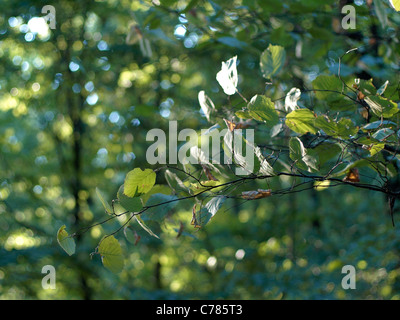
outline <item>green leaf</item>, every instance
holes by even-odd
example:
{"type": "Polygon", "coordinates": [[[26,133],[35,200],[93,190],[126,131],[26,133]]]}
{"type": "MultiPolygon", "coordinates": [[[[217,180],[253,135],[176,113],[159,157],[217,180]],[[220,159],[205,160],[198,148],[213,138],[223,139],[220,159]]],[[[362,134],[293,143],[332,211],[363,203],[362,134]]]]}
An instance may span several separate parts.
{"type": "Polygon", "coordinates": [[[375,155],[384,149],[385,145],[385,143],[379,143],[377,144],[373,144],[369,151],[371,156],[374,156],[375,155]]]}
{"type": "Polygon", "coordinates": [[[383,97],[379,96],[368,96],[370,97],[365,97],[365,101],[369,106],[373,113],[379,117],[389,118],[391,117],[399,111],[398,107],[396,103],[383,97]]]}
{"type": "Polygon", "coordinates": [[[274,105],[270,98],[266,97],[262,95],[255,95],[251,100],[248,105],[249,115],[254,119],[260,121],[264,121],[268,126],[272,127],[279,122],[279,117],[274,105]]]}
{"type": "Polygon", "coordinates": [[[112,214],[113,212],[112,208],[108,202],[106,201],[105,200],[104,194],[102,193],[100,189],[96,187],[96,193],[103,206],[107,213],[112,214]]]}
{"type": "Polygon", "coordinates": [[[342,139],[347,139],[351,136],[353,136],[357,134],[359,128],[356,126],[354,124],[351,119],[346,118],[342,118],[336,123],[337,127],[337,137],[344,138],[342,139]]]}
{"type": "Polygon", "coordinates": [[[125,195],[124,192],[124,185],[122,185],[119,189],[118,193],[117,194],[118,199],[121,206],[128,211],[133,212],[137,212],[141,210],[143,206],[141,200],[141,198],[137,197],[132,198],[125,195]]]}
{"type": "Polygon", "coordinates": [[[285,63],[286,58],[286,54],[285,50],[282,46],[270,44],[266,50],[261,54],[260,62],[260,66],[263,77],[267,79],[271,79],[271,77],[279,72],[285,63]]]}
{"type": "Polygon", "coordinates": [[[193,208],[193,213],[194,215],[192,220],[192,224],[193,224],[195,228],[200,228],[206,225],[214,216],[218,211],[226,199],[226,197],[224,196],[217,196],[213,198],[203,207],[200,210],[196,211],[196,207],[193,208]]]}
{"type": "Polygon", "coordinates": [[[145,223],[140,217],[136,216],[135,215],[135,219],[142,228],[149,234],[154,237],[158,239],[160,239],[159,236],[154,233],[145,223]]]}
{"type": "Polygon", "coordinates": [[[225,196],[217,196],[213,198],[205,205],[205,208],[208,210],[212,217],[216,214],[223,204],[225,202],[226,198],[225,196]]]}
{"type": "Polygon", "coordinates": [[[386,10],[386,6],[384,5],[382,0],[374,0],[375,10],[376,14],[381,25],[382,29],[384,29],[387,27],[388,21],[386,10]]]}
{"type": "Polygon", "coordinates": [[[394,122],[385,120],[379,120],[368,124],[362,127],[363,130],[373,130],[377,129],[381,127],[390,126],[396,126],[398,125],[394,122]]]}
{"type": "Polygon", "coordinates": [[[158,193],[152,195],[148,200],[144,206],[149,207],[156,206],[148,209],[141,215],[142,220],[146,221],[151,220],[158,222],[162,222],[165,218],[172,208],[176,206],[178,202],[176,201],[177,197],[175,196],[158,193]]]}
{"type": "Polygon", "coordinates": [[[249,141],[243,136],[239,130],[235,130],[231,131],[228,130],[224,137],[223,149],[227,158],[233,159],[236,165],[241,168],[241,173],[236,174],[248,174],[255,173],[259,171],[263,174],[273,174],[272,168],[262,154],[260,148],[249,141]],[[234,147],[234,143],[238,149],[238,143],[242,143],[242,150],[246,149],[246,156],[243,156],[242,152],[237,152],[234,147]],[[257,157],[253,157],[253,161],[249,160],[253,155],[253,154],[257,157]],[[251,151],[252,155],[249,155],[251,151]]]}
{"type": "Polygon", "coordinates": [[[57,233],[57,240],[59,244],[63,249],[69,256],[73,255],[75,252],[76,246],[75,242],[73,238],[69,236],[66,230],[66,226],[64,225],[60,227],[57,233]]]}
{"type": "Polygon", "coordinates": [[[176,193],[183,192],[187,194],[189,192],[189,188],[186,186],[184,184],[180,178],[173,172],[167,169],[165,172],[165,177],[170,188],[174,190],[176,193]]]}
{"type": "Polygon", "coordinates": [[[377,95],[381,95],[379,96],[383,95],[386,90],[387,87],[389,83],[388,79],[377,91],[377,95]]]}
{"type": "Polygon", "coordinates": [[[139,234],[137,233],[135,229],[130,226],[125,226],[123,231],[125,236],[128,241],[129,242],[135,245],[137,245],[141,238],[139,234]]]}
{"type": "Polygon", "coordinates": [[[339,100],[343,98],[340,93],[342,89],[342,83],[339,78],[335,76],[325,75],[319,75],[312,83],[317,99],[324,100],[330,102],[339,100]]]}
{"type": "Polygon", "coordinates": [[[103,265],[113,273],[117,273],[121,272],[124,267],[124,259],[122,253],[122,249],[119,243],[114,236],[105,236],[101,241],[98,248],[98,252],[101,256],[102,261],[103,265]]]}
{"type": "Polygon", "coordinates": [[[336,138],[340,138],[347,139],[351,136],[354,136],[358,131],[358,127],[356,127],[350,119],[343,118],[336,122],[334,120],[327,118],[323,116],[318,116],[315,121],[315,126],[320,129],[324,131],[327,135],[336,138]]]}
{"type": "Polygon", "coordinates": [[[238,118],[243,119],[252,119],[252,117],[249,112],[248,110],[240,110],[236,112],[235,113],[235,114],[238,118]]]}
{"type": "Polygon", "coordinates": [[[289,113],[286,117],[285,124],[292,130],[297,133],[302,134],[309,132],[314,135],[317,131],[314,124],[315,120],[315,116],[313,112],[308,109],[298,109],[289,113]]]}
{"type": "Polygon", "coordinates": [[[388,170],[388,168],[386,164],[380,163],[379,162],[373,163],[368,159],[363,158],[365,159],[356,160],[355,162],[350,163],[346,165],[342,165],[338,166],[339,171],[335,173],[331,176],[333,177],[337,177],[342,176],[347,174],[350,169],[356,168],[360,169],[361,168],[368,168],[373,170],[373,171],[381,173],[387,170],[388,170]]]}
{"type": "Polygon", "coordinates": [[[163,185],[157,184],[153,186],[153,187],[149,192],[139,197],[141,199],[143,204],[145,205],[146,203],[153,194],[160,193],[167,195],[169,195],[173,192],[171,192],[171,188],[167,185],[163,185]]]}
{"type": "Polygon", "coordinates": [[[292,137],[289,142],[289,146],[290,156],[291,159],[296,162],[297,167],[303,170],[307,170],[311,172],[313,170],[317,170],[316,164],[317,164],[315,157],[309,155],[301,140],[297,137],[292,137]]]}
{"type": "Polygon", "coordinates": [[[306,149],[305,149],[303,144],[299,138],[297,137],[292,137],[290,140],[289,144],[290,154],[290,158],[294,161],[301,161],[302,159],[306,154],[306,149]]]}
{"type": "Polygon", "coordinates": [[[335,160],[336,162],[337,156],[341,153],[342,149],[338,144],[330,143],[323,143],[321,144],[320,144],[316,147],[313,150],[318,157],[319,162],[319,166],[323,166],[326,163],[331,160],[335,160]]]}
{"type": "MultiPolygon", "coordinates": [[[[200,183],[191,183],[190,188],[196,194],[197,194],[206,190],[210,188],[211,187],[217,186],[219,183],[218,181],[211,180],[207,181],[201,181],[201,186],[200,183]]],[[[219,188],[213,188],[212,190],[214,191],[218,189],[219,188]]]]}
{"type": "Polygon", "coordinates": [[[215,106],[211,99],[206,95],[204,90],[201,90],[198,95],[198,99],[201,109],[209,122],[210,122],[210,116],[213,110],[215,110],[215,106]]]}
{"type": "Polygon", "coordinates": [[[358,89],[365,95],[367,96],[371,95],[375,95],[377,94],[377,90],[374,85],[373,83],[373,79],[372,78],[368,80],[360,79],[358,79],[359,83],[359,85],[357,85],[358,89]]]}
{"type": "Polygon", "coordinates": [[[150,169],[145,169],[143,172],[140,168],[136,168],[129,172],[126,176],[124,184],[124,194],[129,197],[134,197],[139,195],[144,194],[150,191],[154,185],[156,180],[156,175],[154,171],[150,169]]]}
{"type": "Polygon", "coordinates": [[[384,128],[379,130],[372,135],[373,138],[378,140],[382,142],[383,141],[384,141],[389,137],[394,135],[395,133],[394,131],[388,128],[384,128]]]}

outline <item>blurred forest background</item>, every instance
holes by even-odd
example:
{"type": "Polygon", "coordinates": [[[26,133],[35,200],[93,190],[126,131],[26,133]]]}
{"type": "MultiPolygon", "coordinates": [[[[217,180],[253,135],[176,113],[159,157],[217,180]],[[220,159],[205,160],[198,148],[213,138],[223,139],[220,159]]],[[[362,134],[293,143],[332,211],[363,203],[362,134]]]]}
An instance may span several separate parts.
{"type": "MultiPolygon", "coordinates": [[[[83,0],[77,1],[3,0],[0,16],[0,299],[354,299],[400,299],[400,221],[395,214],[396,227],[392,226],[386,197],[372,191],[343,187],[320,190],[315,189],[241,204],[230,198],[208,226],[196,232],[190,229],[191,209],[183,202],[174,209],[185,223],[185,233],[180,237],[165,237],[160,240],[143,236],[137,245],[129,243],[122,232],[116,235],[126,255],[124,272],[116,275],[104,268],[98,256],[89,257],[102,236],[119,225],[118,221],[95,227],[77,238],[77,253],[71,258],[57,245],[56,235],[58,228],[65,223],[71,232],[105,219],[104,210],[94,189],[99,186],[111,200],[123,182],[126,173],[136,167],[146,168],[146,133],[153,128],[168,129],[168,121],[177,119],[179,128],[205,129],[210,126],[199,109],[198,92],[205,89],[217,107],[230,106],[240,109],[240,97],[224,95],[215,77],[223,61],[238,55],[239,86],[243,95],[249,98],[267,89],[259,68],[259,55],[271,43],[285,47],[287,54],[287,64],[277,80],[276,90],[267,93],[276,100],[294,86],[305,92],[319,73],[337,74],[339,57],[352,48],[361,47],[343,60],[342,75],[398,84],[400,15],[384,0],[329,1],[185,0],[83,0]],[[357,290],[343,290],[341,268],[348,263],[357,268],[357,290]],[[42,266],[52,264],[57,270],[57,290],[42,290],[42,266]],[[356,30],[342,30],[341,6],[352,4],[357,12],[356,30]],[[56,10],[56,28],[51,30],[42,18],[41,8],[52,4],[56,10]]],[[[303,95],[303,102],[313,104],[312,95],[303,95]]]]}

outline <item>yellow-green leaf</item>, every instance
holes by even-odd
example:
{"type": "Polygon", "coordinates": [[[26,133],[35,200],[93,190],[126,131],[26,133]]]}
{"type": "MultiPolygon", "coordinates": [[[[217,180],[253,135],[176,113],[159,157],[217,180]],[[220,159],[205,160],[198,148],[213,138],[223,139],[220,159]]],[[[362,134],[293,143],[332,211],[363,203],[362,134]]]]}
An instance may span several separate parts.
{"type": "Polygon", "coordinates": [[[314,135],[317,131],[314,123],[315,121],[315,116],[313,112],[308,109],[298,109],[289,113],[286,117],[285,124],[292,130],[297,133],[302,134],[309,132],[314,135]]]}
{"type": "Polygon", "coordinates": [[[75,242],[73,238],[69,236],[66,230],[66,226],[64,225],[60,227],[57,233],[57,240],[59,244],[63,249],[69,256],[73,255],[75,252],[76,247],[75,242]]]}
{"type": "Polygon", "coordinates": [[[96,193],[103,206],[107,213],[112,214],[113,212],[112,208],[109,203],[105,200],[104,196],[100,189],[96,187],[96,193]]]}
{"type": "Polygon", "coordinates": [[[122,253],[122,249],[119,243],[114,236],[108,236],[103,238],[99,245],[98,252],[101,256],[102,261],[103,265],[113,273],[117,273],[121,272],[124,267],[124,259],[122,253]]]}
{"type": "Polygon", "coordinates": [[[337,77],[332,75],[319,75],[312,83],[317,98],[321,100],[328,101],[333,101],[338,100],[343,98],[340,93],[342,88],[342,84],[341,80],[337,77]]]}
{"type": "Polygon", "coordinates": [[[278,114],[275,109],[274,103],[268,97],[261,95],[255,95],[251,100],[248,105],[249,115],[254,119],[260,121],[264,121],[268,126],[272,127],[279,122],[279,118],[278,114]]]}
{"type": "Polygon", "coordinates": [[[197,194],[206,191],[204,190],[213,189],[215,192],[216,188],[215,188],[211,188],[217,186],[219,183],[218,181],[210,180],[208,181],[202,181],[200,185],[200,183],[191,183],[190,188],[191,190],[197,194]]]}
{"type": "Polygon", "coordinates": [[[129,172],[126,176],[124,184],[124,194],[129,197],[140,196],[138,195],[144,194],[150,191],[154,185],[156,180],[156,175],[154,171],[150,169],[145,169],[143,172],[140,168],[136,168],[129,172]]]}
{"type": "Polygon", "coordinates": [[[389,1],[391,5],[396,11],[400,11],[400,0],[389,0],[389,1]]]}

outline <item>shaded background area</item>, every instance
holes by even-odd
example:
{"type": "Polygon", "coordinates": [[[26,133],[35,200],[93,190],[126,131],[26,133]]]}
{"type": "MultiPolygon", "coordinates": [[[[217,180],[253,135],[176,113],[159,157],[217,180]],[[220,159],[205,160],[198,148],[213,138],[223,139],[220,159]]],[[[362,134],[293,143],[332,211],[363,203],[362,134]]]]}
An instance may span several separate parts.
{"type": "MultiPolygon", "coordinates": [[[[190,204],[180,203],[175,214],[184,224],[186,233],[178,238],[167,226],[162,241],[144,236],[136,246],[128,241],[122,232],[117,235],[126,256],[126,267],[120,275],[112,274],[102,266],[98,256],[90,257],[101,237],[122,224],[118,221],[93,228],[77,239],[77,254],[69,258],[56,243],[56,231],[65,223],[71,232],[105,219],[104,210],[96,197],[95,188],[99,186],[112,200],[128,171],[136,167],[146,168],[146,133],[153,128],[167,129],[169,120],[178,120],[179,129],[187,128],[204,129],[210,126],[199,109],[197,97],[199,91],[204,90],[211,96],[222,118],[242,108],[244,102],[237,96],[226,99],[215,78],[222,61],[238,55],[239,85],[242,93],[249,98],[262,92],[277,100],[294,86],[306,92],[318,74],[337,74],[339,58],[349,49],[360,47],[358,51],[346,56],[341,69],[342,77],[372,79],[378,84],[390,81],[388,92],[398,96],[399,45],[398,41],[400,17],[384,0],[375,5],[370,1],[302,1],[272,2],[268,1],[112,1],[59,1],[53,4],[56,10],[56,29],[50,30],[44,22],[41,10],[47,1],[16,1],[4,0],[0,17],[0,299],[164,299],[187,298],[212,299],[329,299],[362,298],[383,299],[400,298],[399,227],[392,228],[386,199],[381,194],[344,187],[307,191],[245,203],[230,199],[205,229],[195,232],[190,225],[191,213],[190,204]],[[267,86],[259,69],[259,55],[270,43],[284,46],[288,55],[287,64],[274,86],[267,86]],[[340,26],[342,16],[339,9],[346,4],[353,4],[357,13],[357,30],[343,30],[340,26]],[[348,263],[357,268],[357,290],[341,289],[341,267],[348,263]],[[49,263],[57,269],[57,290],[43,290],[41,268],[49,263]]],[[[311,93],[302,96],[301,102],[312,108],[315,102],[311,93]]],[[[266,144],[261,130],[256,138],[258,143],[266,144]]],[[[283,179],[276,182],[281,187],[291,183],[283,179]]],[[[256,187],[266,188],[262,181],[256,187]]]]}

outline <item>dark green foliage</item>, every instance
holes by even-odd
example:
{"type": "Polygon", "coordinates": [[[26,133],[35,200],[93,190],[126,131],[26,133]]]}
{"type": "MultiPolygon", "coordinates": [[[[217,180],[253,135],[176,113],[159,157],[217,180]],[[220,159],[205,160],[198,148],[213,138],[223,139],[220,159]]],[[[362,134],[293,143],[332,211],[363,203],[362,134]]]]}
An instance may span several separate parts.
{"type": "Polygon", "coordinates": [[[356,6],[357,30],[342,30],[338,1],[225,1],[130,1],[126,2],[60,1],[56,3],[56,29],[34,34],[34,17],[41,17],[41,1],[3,1],[0,17],[0,299],[173,299],[177,298],[230,299],[400,299],[399,238],[397,210],[399,157],[399,42],[399,15],[384,1],[356,6]],[[234,169],[247,164],[234,154],[233,165],[148,165],[146,132],[157,127],[167,132],[170,120],[177,120],[180,129],[230,128],[220,143],[237,135],[240,128],[255,129],[255,145],[244,135],[240,141],[254,153],[256,171],[249,175],[236,176],[234,169]],[[348,263],[357,268],[357,290],[343,290],[341,268],[348,263]],[[50,264],[57,269],[57,290],[42,290],[42,266],[50,264]],[[231,73],[224,75],[220,64],[234,57],[238,63],[229,66],[231,73]],[[207,92],[207,106],[199,107],[198,92],[207,92]]]}

